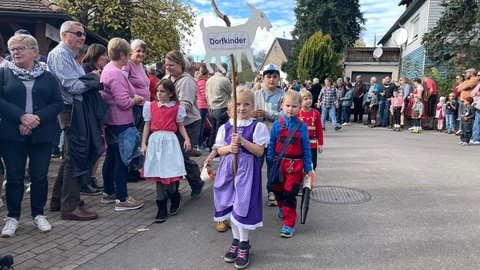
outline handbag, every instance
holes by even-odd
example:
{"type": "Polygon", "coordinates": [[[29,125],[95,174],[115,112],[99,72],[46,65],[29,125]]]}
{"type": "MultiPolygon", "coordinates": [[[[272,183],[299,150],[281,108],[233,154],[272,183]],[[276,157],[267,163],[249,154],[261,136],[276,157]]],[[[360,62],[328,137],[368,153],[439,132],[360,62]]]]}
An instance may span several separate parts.
{"type": "Polygon", "coordinates": [[[214,172],[209,172],[208,168],[209,166],[208,164],[204,164],[202,169],[201,172],[200,177],[205,183],[205,181],[214,180],[215,176],[213,173],[214,172]]]}
{"type": "Polygon", "coordinates": [[[280,163],[283,156],[288,145],[296,132],[302,123],[303,122],[297,119],[297,123],[296,124],[290,132],[283,144],[282,148],[278,155],[276,159],[272,160],[267,160],[267,184],[268,190],[271,190],[275,184],[280,183],[284,181],[281,169],[280,163]]]}

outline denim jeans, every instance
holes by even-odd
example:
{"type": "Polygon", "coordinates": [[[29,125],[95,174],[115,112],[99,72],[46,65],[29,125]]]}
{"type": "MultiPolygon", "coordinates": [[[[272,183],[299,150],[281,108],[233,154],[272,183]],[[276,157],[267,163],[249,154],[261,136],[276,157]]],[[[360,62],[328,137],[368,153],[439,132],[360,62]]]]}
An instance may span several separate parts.
{"type": "Polygon", "coordinates": [[[386,125],[386,121],[384,117],[385,117],[385,110],[387,113],[387,118],[388,116],[388,109],[386,106],[386,101],[383,100],[379,102],[378,111],[377,121],[377,125],[381,126],[386,125]]]}
{"type": "Polygon", "coordinates": [[[350,119],[351,110],[351,106],[342,106],[342,122],[344,123],[348,123],[350,122],[349,118],[350,119]]]}
{"type": "Polygon", "coordinates": [[[132,111],[133,109],[134,121],[135,125],[138,130],[142,133],[143,131],[144,122],[143,117],[143,105],[134,105],[132,111]]]}
{"type": "Polygon", "coordinates": [[[474,120],[473,129],[472,137],[473,141],[480,141],[480,111],[476,111],[474,120]]]}
{"type": "Polygon", "coordinates": [[[38,215],[43,215],[48,193],[48,173],[52,148],[52,142],[37,143],[33,144],[30,138],[23,142],[9,141],[4,140],[0,142],[0,146],[2,150],[4,160],[8,179],[5,190],[8,213],[6,216],[18,219],[21,213],[21,205],[24,193],[25,185],[24,187],[25,171],[28,156],[28,171],[31,183],[30,203],[31,209],[31,215],[34,219],[38,215]]]}
{"type": "Polygon", "coordinates": [[[454,129],[454,127],[456,119],[456,114],[454,113],[452,114],[446,114],[446,127],[447,131],[448,131],[452,132],[454,129]]]}
{"type": "MultiPolygon", "coordinates": [[[[199,109],[201,117],[201,122],[199,134],[198,141],[197,139],[196,146],[198,146],[200,148],[204,147],[203,146],[204,138],[204,127],[208,113],[208,109],[204,108],[206,109],[199,109]]],[[[193,144],[192,148],[194,146],[193,144]]]]}
{"type": "Polygon", "coordinates": [[[328,116],[329,116],[332,122],[333,127],[335,127],[337,126],[337,122],[335,112],[335,106],[328,107],[322,106],[322,117],[321,122],[322,120],[322,125],[325,129],[326,126],[325,123],[328,116]]]}
{"type": "MultiPolygon", "coordinates": [[[[121,158],[119,149],[118,142],[115,144],[110,144],[108,145],[102,169],[102,173],[104,182],[104,192],[109,195],[116,194],[116,198],[121,201],[125,201],[128,196],[127,186],[128,168],[124,163],[121,158]]],[[[126,125],[110,126],[105,127],[111,134],[119,134],[132,125],[130,124],[126,125]]]]}

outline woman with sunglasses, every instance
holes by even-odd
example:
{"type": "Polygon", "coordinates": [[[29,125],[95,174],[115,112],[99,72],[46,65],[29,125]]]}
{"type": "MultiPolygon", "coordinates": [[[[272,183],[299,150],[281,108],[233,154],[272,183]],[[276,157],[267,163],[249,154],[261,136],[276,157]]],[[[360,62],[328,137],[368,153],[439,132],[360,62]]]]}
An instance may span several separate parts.
{"type": "Polygon", "coordinates": [[[48,173],[53,140],[56,135],[56,118],[63,108],[63,102],[60,92],[60,85],[54,75],[43,68],[37,59],[39,54],[38,44],[34,37],[30,35],[21,34],[11,37],[7,44],[13,60],[8,66],[8,69],[0,68],[0,80],[2,87],[0,87],[0,114],[2,118],[0,122],[0,147],[5,163],[8,181],[6,185],[6,199],[8,212],[5,225],[2,230],[0,236],[5,237],[14,236],[19,224],[24,188],[25,167],[27,167],[31,182],[30,202],[33,224],[42,232],[47,232],[51,230],[51,226],[44,215],[44,207],[47,199],[48,189],[48,173]]]}

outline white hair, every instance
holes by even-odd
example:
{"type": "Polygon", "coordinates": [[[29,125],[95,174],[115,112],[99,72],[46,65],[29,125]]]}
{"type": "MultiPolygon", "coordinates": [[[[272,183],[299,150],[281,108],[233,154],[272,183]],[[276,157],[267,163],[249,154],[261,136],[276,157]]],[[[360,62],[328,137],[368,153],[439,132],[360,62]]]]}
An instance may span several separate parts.
{"type": "Polygon", "coordinates": [[[73,25],[80,26],[84,27],[83,26],[80,22],[74,21],[66,21],[61,25],[60,30],[60,34],[64,32],[70,31],[73,25]]]}
{"type": "Polygon", "coordinates": [[[130,44],[132,51],[136,49],[137,47],[141,47],[142,48],[146,51],[147,50],[147,46],[145,42],[143,40],[139,39],[136,39],[132,40],[130,44]]]}

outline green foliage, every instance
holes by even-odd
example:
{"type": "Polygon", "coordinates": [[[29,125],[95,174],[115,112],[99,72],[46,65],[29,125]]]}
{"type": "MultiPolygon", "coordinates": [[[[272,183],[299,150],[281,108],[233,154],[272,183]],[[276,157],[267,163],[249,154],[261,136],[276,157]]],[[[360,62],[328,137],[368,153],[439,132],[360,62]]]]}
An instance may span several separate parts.
{"type": "Polygon", "coordinates": [[[422,74],[419,72],[420,68],[420,63],[417,59],[417,61],[413,61],[411,58],[411,57],[406,56],[402,61],[402,74],[406,74],[404,75],[411,80],[415,78],[421,78],[422,74]]]}
{"type": "Polygon", "coordinates": [[[121,37],[127,40],[136,39],[141,39],[147,43],[147,50],[146,62],[152,62],[157,61],[170,50],[177,49],[182,49],[181,41],[185,40],[187,36],[191,34],[193,29],[196,15],[191,5],[187,3],[183,4],[180,0],[85,0],[81,1],[73,0],[56,0],[57,5],[63,7],[69,15],[83,24],[96,33],[108,39],[115,37],[121,37]]]}
{"type": "Polygon", "coordinates": [[[334,46],[332,38],[329,34],[325,35],[320,31],[318,31],[309,38],[301,50],[298,59],[297,73],[299,81],[310,80],[316,77],[323,81],[325,77],[330,77],[334,78],[338,77],[338,69],[337,64],[340,58],[340,55],[334,51],[334,46]]]}
{"type": "Polygon", "coordinates": [[[425,72],[428,76],[434,80],[437,84],[438,89],[439,93],[439,97],[444,96],[448,97],[448,94],[452,92],[455,81],[454,79],[456,74],[455,74],[449,69],[448,68],[446,72],[441,72],[435,67],[431,67],[430,69],[425,72]]]}
{"type": "Polygon", "coordinates": [[[448,64],[458,70],[463,70],[469,67],[476,67],[480,58],[480,29],[478,26],[480,23],[480,1],[462,0],[442,0],[441,5],[444,9],[442,16],[438,21],[436,26],[423,35],[422,42],[425,48],[428,58],[441,64],[448,64]]]}
{"type": "Polygon", "coordinates": [[[320,1],[312,0],[297,0],[297,6],[294,11],[296,18],[295,28],[292,32],[293,40],[293,47],[291,55],[289,57],[288,62],[282,65],[282,70],[286,71],[289,77],[287,80],[296,79],[297,63],[300,51],[309,37],[318,31],[330,34],[333,41],[333,48],[336,53],[340,53],[347,47],[351,45],[358,39],[365,20],[360,10],[359,0],[324,0],[320,1]]]}

